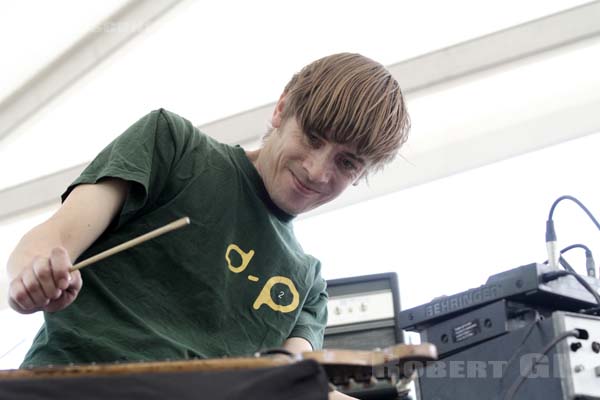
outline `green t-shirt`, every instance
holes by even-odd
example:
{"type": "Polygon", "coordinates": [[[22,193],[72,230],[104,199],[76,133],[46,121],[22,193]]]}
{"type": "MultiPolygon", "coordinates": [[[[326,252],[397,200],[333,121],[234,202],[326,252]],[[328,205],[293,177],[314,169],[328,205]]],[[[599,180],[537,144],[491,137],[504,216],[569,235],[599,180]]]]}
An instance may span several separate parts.
{"type": "Polygon", "coordinates": [[[321,277],[319,261],[304,253],[294,236],[290,216],[277,207],[270,198],[259,175],[242,148],[225,145],[201,133],[182,117],[161,109],[143,117],[102,151],[63,195],[63,201],[75,186],[82,183],[95,183],[106,177],[118,177],[131,183],[123,208],[107,230],[79,259],[81,260],[184,216],[192,218],[190,225],[108,258],[82,270],[84,285],[75,302],[62,311],[44,314],[45,321],[21,367],[52,364],[175,359],[248,355],[267,348],[279,347],[289,337],[305,337],[315,349],[321,348],[324,326],[327,318],[325,282],[321,277]]]}

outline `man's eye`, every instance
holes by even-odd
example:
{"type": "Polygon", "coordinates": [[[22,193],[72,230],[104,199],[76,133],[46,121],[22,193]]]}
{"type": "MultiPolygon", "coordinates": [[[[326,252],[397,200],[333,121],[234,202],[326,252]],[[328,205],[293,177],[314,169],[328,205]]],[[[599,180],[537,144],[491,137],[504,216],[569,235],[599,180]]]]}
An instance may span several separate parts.
{"type": "Polygon", "coordinates": [[[309,144],[314,147],[318,147],[320,144],[320,139],[315,134],[309,133],[307,135],[309,144]]]}
{"type": "Polygon", "coordinates": [[[343,168],[347,171],[354,171],[357,169],[356,165],[349,159],[345,158],[341,161],[343,168]]]}

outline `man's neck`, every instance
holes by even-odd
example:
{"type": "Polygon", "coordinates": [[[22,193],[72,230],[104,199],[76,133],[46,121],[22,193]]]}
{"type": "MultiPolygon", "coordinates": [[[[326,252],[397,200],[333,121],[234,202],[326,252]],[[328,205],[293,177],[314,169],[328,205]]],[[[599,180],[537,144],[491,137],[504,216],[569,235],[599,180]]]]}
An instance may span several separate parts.
{"type": "Polygon", "coordinates": [[[245,154],[255,167],[256,167],[256,165],[260,151],[260,149],[256,149],[258,150],[245,150],[245,154]]]}

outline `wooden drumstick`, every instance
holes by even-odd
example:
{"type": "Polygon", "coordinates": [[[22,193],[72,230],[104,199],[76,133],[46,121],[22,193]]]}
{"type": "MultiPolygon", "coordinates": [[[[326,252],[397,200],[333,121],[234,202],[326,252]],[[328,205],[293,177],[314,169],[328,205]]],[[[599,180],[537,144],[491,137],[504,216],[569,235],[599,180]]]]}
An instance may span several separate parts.
{"type": "Polygon", "coordinates": [[[142,235],[109,249],[76,264],[70,268],[70,272],[80,269],[101,260],[142,243],[146,241],[157,237],[173,230],[178,229],[190,223],[189,217],[183,217],[162,227],[161,227],[142,235]]]}

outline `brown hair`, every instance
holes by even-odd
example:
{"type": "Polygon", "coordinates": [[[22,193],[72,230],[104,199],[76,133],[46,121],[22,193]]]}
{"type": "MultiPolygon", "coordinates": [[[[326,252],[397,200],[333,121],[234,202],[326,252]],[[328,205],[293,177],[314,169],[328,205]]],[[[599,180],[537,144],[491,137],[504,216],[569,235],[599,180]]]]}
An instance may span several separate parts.
{"type": "Polygon", "coordinates": [[[356,146],[358,155],[366,158],[370,171],[377,171],[394,158],[398,150],[407,139],[410,126],[410,120],[398,82],[384,66],[359,54],[341,53],[325,57],[313,62],[294,75],[285,88],[286,99],[282,116],[284,120],[294,115],[304,132],[314,132],[326,139],[334,142],[356,146]]]}

